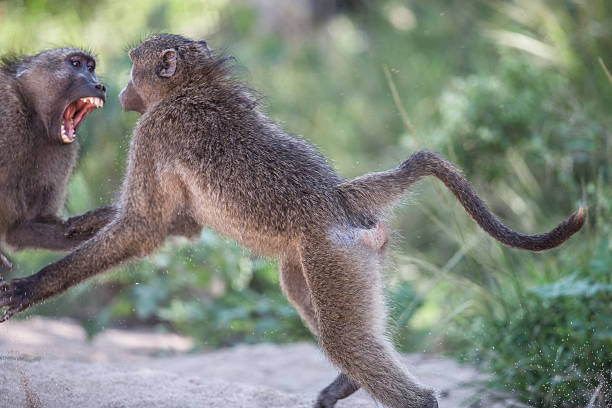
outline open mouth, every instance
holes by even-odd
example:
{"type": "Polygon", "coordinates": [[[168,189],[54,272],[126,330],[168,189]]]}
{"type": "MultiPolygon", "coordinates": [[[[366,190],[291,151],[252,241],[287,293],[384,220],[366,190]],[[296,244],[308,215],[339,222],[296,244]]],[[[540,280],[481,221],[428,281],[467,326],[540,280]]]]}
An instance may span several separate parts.
{"type": "Polygon", "coordinates": [[[76,132],[79,126],[87,114],[94,110],[103,106],[104,104],[104,100],[98,97],[84,97],[76,100],[67,106],[62,116],[61,127],[61,138],[64,143],[72,143],[76,136],[76,132]]]}

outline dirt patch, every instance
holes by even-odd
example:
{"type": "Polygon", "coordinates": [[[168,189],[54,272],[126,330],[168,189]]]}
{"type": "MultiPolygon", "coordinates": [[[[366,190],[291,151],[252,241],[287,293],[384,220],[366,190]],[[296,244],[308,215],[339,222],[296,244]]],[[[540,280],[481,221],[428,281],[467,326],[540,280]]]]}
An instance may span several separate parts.
{"type": "MultiPolygon", "coordinates": [[[[106,330],[89,343],[81,326],[72,321],[35,318],[29,320],[13,321],[0,325],[0,407],[53,408],[57,407],[152,408],[156,407],[267,408],[281,407],[310,408],[318,392],[335,377],[336,371],[315,345],[304,343],[285,345],[264,344],[239,346],[210,352],[190,352],[193,345],[190,339],[173,334],[164,334],[139,331],[106,330]]],[[[472,368],[461,366],[450,359],[412,354],[404,356],[404,364],[423,383],[433,387],[440,393],[440,408],[454,408],[468,406],[504,407],[490,402],[473,405],[473,396],[480,398],[474,388],[465,385],[483,377],[472,368]]],[[[363,391],[359,392],[337,404],[338,408],[380,407],[363,391]]]]}

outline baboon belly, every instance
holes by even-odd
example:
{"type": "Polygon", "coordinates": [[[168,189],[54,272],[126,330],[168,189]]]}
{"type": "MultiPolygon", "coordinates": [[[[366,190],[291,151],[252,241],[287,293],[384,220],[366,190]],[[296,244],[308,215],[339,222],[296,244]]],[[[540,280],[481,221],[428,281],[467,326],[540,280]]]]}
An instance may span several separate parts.
{"type": "Polygon", "coordinates": [[[259,223],[253,218],[242,216],[237,216],[232,210],[231,206],[220,205],[221,201],[204,192],[200,191],[191,195],[191,216],[201,225],[229,238],[233,239],[242,245],[261,255],[274,256],[285,251],[289,240],[288,234],[277,229],[272,228],[264,223],[259,223]]]}

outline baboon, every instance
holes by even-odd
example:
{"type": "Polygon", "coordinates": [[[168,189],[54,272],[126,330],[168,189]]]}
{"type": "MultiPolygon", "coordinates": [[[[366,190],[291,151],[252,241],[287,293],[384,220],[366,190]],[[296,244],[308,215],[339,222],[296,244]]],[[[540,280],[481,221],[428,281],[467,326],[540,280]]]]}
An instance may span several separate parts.
{"type": "Polygon", "coordinates": [[[323,156],[307,143],[283,132],[259,110],[253,94],[232,76],[228,57],[212,55],[205,42],[190,40],[177,35],[165,34],[150,37],[128,53],[133,65],[129,82],[119,97],[124,109],[142,112],[131,141],[126,175],[112,220],[99,232],[61,260],[28,277],[0,283],[0,307],[7,307],[1,321],[94,275],[130,259],[151,254],[172,230],[189,234],[206,227],[230,237],[259,254],[278,259],[282,290],[316,336],[323,351],[342,373],[320,393],[315,407],[327,408],[362,387],[385,406],[396,408],[438,407],[433,390],[424,387],[402,369],[385,334],[385,313],[381,287],[381,267],[388,234],[383,218],[393,204],[420,178],[433,174],[449,188],[476,222],[496,239],[509,246],[537,251],[558,246],[581,228],[586,218],[582,208],[546,235],[524,235],[513,231],[493,216],[454,167],[435,153],[418,151],[394,169],[347,180],[335,174],[323,156]]]}
{"type": "MultiPolygon", "coordinates": [[[[0,241],[17,249],[30,248],[40,248],[52,250],[69,250],[89,236],[89,233],[78,233],[83,229],[87,231],[97,229],[96,216],[105,214],[105,210],[98,210],[81,217],[73,217],[66,221],[56,215],[64,203],[66,185],[76,159],[78,148],[76,132],[86,115],[103,105],[105,100],[105,88],[97,79],[95,73],[95,59],[88,53],[78,48],[62,48],[45,51],[32,56],[8,56],[0,59],[0,241]],[[71,237],[66,236],[68,226],[72,232],[71,237]]],[[[0,253],[0,266],[10,270],[11,263],[0,253]]]]}

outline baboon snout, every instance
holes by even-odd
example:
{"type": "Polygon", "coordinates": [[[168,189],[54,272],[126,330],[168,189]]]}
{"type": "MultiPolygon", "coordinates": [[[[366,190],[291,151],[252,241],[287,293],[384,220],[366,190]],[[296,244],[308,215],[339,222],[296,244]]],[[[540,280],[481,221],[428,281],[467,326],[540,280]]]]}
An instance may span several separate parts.
{"type": "Polygon", "coordinates": [[[138,112],[142,114],[145,112],[145,105],[139,95],[135,90],[131,80],[122,90],[118,96],[121,104],[124,111],[134,111],[138,112]]]}
{"type": "Polygon", "coordinates": [[[123,109],[126,110],[125,102],[126,102],[125,98],[125,94],[127,86],[120,91],[118,98],[121,104],[123,109]]]}

